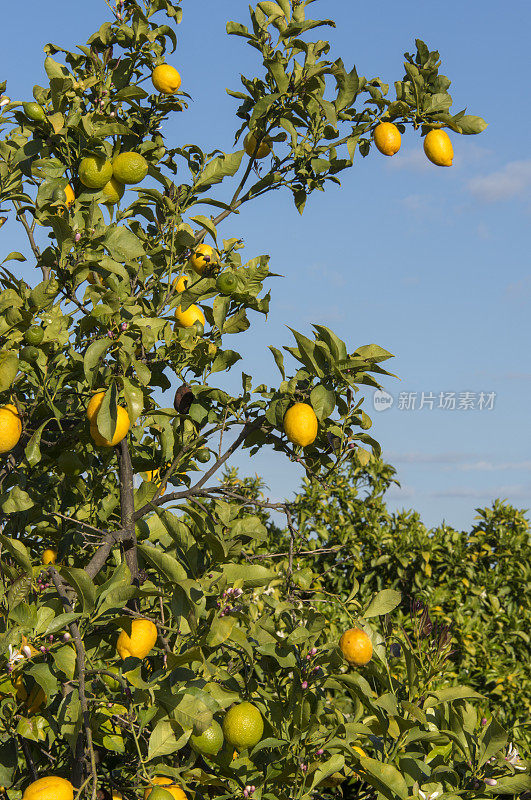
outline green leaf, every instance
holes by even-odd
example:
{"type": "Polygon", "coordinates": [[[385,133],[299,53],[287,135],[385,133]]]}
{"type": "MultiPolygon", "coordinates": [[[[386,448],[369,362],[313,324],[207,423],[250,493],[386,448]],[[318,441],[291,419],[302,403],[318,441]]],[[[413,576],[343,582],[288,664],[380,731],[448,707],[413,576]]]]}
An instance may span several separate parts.
{"type": "Polygon", "coordinates": [[[84,359],[84,369],[85,375],[90,387],[93,387],[99,371],[100,361],[106,352],[112,344],[112,340],[108,338],[104,338],[96,340],[90,344],[85,352],[84,359]]]}
{"type": "Polygon", "coordinates": [[[229,349],[217,353],[211,367],[211,372],[213,373],[221,371],[227,371],[242,358],[240,354],[233,350],[229,349]]]}
{"type": "Polygon", "coordinates": [[[267,585],[275,578],[277,577],[277,573],[261,565],[229,563],[222,567],[223,573],[229,585],[234,585],[237,581],[243,588],[255,588],[267,585]]]}
{"type": "Polygon", "coordinates": [[[226,154],[217,157],[208,163],[200,174],[198,180],[194,186],[195,190],[203,191],[212,185],[219,183],[227,176],[232,176],[238,171],[244,154],[243,150],[230,154],[226,154]]]}
{"type": "Polygon", "coordinates": [[[83,615],[88,615],[94,610],[96,601],[97,593],[96,587],[85,571],[83,569],[73,568],[61,567],[60,572],[61,576],[65,579],[68,584],[74,588],[79,599],[82,605],[83,615]]]}
{"type": "Polygon", "coordinates": [[[105,393],[104,397],[96,418],[97,428],[101,435],[110,441],[113,437],[116,429],[117,419],[117,394],[116,385],[114,381],[105,393]]]}
{"type": "Polygon", "coordinates": [[[210,233],[215,241],[216,240],[217,234],[216,227],[211,219],[203,215],[198,215],[194,217],[190,217],[191,221],[195,222],[210,233]]]}
{"type": "Polygon", "coordinates": [[[48,665],[43,663],[39,664],[36,664],[28,670],[29,675],[41,686],[48,699],[48,700],[58,692],[58,682],[56,677],[52,674],[48,665]]]}
{"type": "Polygon", "coordinates": [[[515,796],[523,794],[521,793],[531,791],[531,776],[527,773],[520,773],[514,775],[497,779],[497,785],[493,787],[487,786],[485,787],[484,791],[498,795],[504,795],[515,796]]]}
{"type": "Polygon", "coordinates": [[[363,617],[367,618],[377,616],[381,616],[388,613],[397,607],[401,600],[401,593],[391,589],[386,589],[379,592],[371,601],[366,609],[363,613],[363,617]]]}
{"type": "Polygon", "coordinates": [[[478,134],[485,130],[488,124],[484,119],[478,116],[470,115],[464,115],[458,118],[454,118],[450,124],[453,129],[462,134],[469,135],[478,134]]]}
{"type": "Polygon", "coordinates": [[[10,491],[7,498],[2,504],[2,509],[5,514],[17,513],[28,510],[34,506],[34,503],[27,492],[23,490],[18,486],[14,486],[10,491]]]}
{"type": "Polygon", "coordinates": [[[41,459],[40,445],[42,434],[46,426],[51,420],[48,420],[43,423],[33,435],[29,441],[25,449],[25,455],[29,465],[32,467],[39,463],[41,459]]]}
{"type": "Polygon", "coordinates": [[[180,562],[172,556],[157,547],[139,544],[137,549],[147,561],[164,577],[171,582],[176,582],[181,581],[187,578],[186,571],[180,562]]]}
{"type": "Polygon", "coordinates": [[[44,632],[45,635],[49,635],[61,631],[69,626],[71,622],[75,621],[80,618],[81,614],[72,612],[66,612],[54,617],[44,632]]]}
{"type": "Polygon", "coordinates": [[[269,348],[273,355],[278,368],[282,376],[283,380],[287,379],[286,378],[284,366],[284,358],[282,352],[275,347],[269,345],[269,348]]]}
{"type": "Polygon", "coordinates": [[[335,393],[331,390],[327,389],[322,385],[317,385],[312,390],[310,394],[310,401],[317,417],[321,421],[323,421],[331,415],[335,407],[336,402],[335,393]]]}
{"type": "Polygon", "coordinates": [[[23,543],[17,539],[13,539],[2,534],[0,534],[0,541],[16,562],[28,575],[32,576],[33,571],[31,558],[29,552],[23,543]]]}
{"type": "Polygon", "coordinates": [[[456,700],[467,699],[484,699],[484,696],[476,692],[471,688],[463,686],[455,686],[430,693],[433,699],[429,699],[425,704],[425,708],[429,708],[440,704],[441,703],[449,703],[456,700]]]}
{"type": "Polygon", "coordinates": [[[210,647],[217,647],[228,639],[236,622],[235,618],[228,616],[222,618],[216,617],[214,619],[206,637],[206,644],[210,647]]]}
{"type": "Polygon", "coordinates": [[[183,733],[175,723],[167,719],[161,719],[155,726],[149,738],[147,760],[150,761],[154,759],[169,755],[179,750],[188,740],[190,732],[183,733]]]}
{"type": "Polygon", "coordinates": [[[10,351],[2,351],[0,354],[0,392],[4,392],[12,386],[18,371],[19,365],[19,359],[17,353],[10,351]]]}
{"type": "Polygon", "coordinates": [[[339,754],[334,754],[322,764],[318,768],[313,775],[311,786],[312,789],[317,786],[323,781],[331,775],[342,770],[345,765],[345,757],[339,754]]]}
{"type": "Polygon", "coordinates": [[[15,260],[20,262],[24,262],[27,260],[25,256],[19,252],[17,251],[12,251],[1,263],[5,263],[11,260],[15,260]]]}
{"type": "Polygon", "coordinates": [[[8,616],[11,619],[24,630],[31,630],[36,626],[37,620],[37,611],[34,605],[30,605],[25,602],[19,602],[14,608],[10,609],[8,616]]]}
{"type": "Polygon", "coordinates": [[[390,352],[379,346],[374,344],[362,346],[355,351],[354,356],[377,362],[385,360],[394,357],[390,352]]]}
{"type": "Polygon", "coordinates": [[[485,730],[480,747],[478,767],[482,766],[487,762],[489,758],[493,756],[505,747],[507,740],[507,733],[501,725],[493,718],[485,730]]]}
{"type": "Polygon", "coordinates": [[[0,743],[0,781],[3,786],[11,786],[13,782],[13,778],[18,764],[16,740],[14,736],[12,736],[7,741],[0,743]]]}
{"type": "Polygon", "coordinates": [[[107,229],[104,241],[104,245],[112,258],[121,261],[130,262],[144,255],[144,249],[138,237],[131,231],[122,226],[110,225],[107,229]]]}
{"type": "Polygon", "coordinates": [[[407,800],[409,793],[407,785],[403,776],[393,765],[384,763],[370,757],[360,758],[360,767],[357,768],[362,777],[382,794],[390,800],[396,800],[397,796],[403,800],[407,800]]]}

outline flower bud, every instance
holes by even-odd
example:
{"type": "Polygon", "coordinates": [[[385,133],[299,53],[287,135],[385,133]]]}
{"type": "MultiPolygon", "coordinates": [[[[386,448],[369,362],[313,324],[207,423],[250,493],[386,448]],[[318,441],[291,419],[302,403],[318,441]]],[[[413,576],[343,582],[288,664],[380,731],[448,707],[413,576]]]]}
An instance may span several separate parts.
{"type": "Polygon", "coordinates": [[[80,241],[81,237],[81,233],[79,232],[78,231],[75,235],[75,241],[78,242],[80,241]]]}
{"type": "Polygon", "coordinates": [[[63,635],[63,641],[67,642],[70,641],[71,637],[71,635],[69,632],[65,632],[63,635]]]}
{"type": "Polygon", "coordinates": [[[497,784],[497,780],[492,778],[487,778],[486,777],[485,782],[488,786],[496,786],[497,784]]]}
{"type": "Polygon", "coordinates": [[[317,649],[316,647],[312,647],[310,651],[310,655],[313,656],[317,654],[317,649]]]}
{"type": "Polygon", "coordinates": [[[30,658],[31,656],[31,650],[29,646],[28,645],[24,645],[21,649],[21,653],[27,658],[30,658]]]}
{"type": "Polygon", "coordinates": [[[320,748],[316,751],[316,755],[319,756],[323,755],[324,751],[324,749],[320,748]]]}
{"type": "Polygon", "coordinates": [[[303,681],[301,685],[301,688],[304,690],[308,688],[308,683],[307,681],[303,681]]]}

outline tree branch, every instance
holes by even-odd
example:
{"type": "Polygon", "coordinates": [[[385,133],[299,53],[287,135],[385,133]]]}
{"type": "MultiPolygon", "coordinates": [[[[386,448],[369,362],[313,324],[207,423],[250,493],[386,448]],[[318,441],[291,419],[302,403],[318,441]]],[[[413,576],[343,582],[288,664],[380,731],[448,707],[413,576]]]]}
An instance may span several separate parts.
{"type": "Polygon", "coordinates": [[[125,558],[131,574],[131,581],[133,585],[138,586],[138,565],[137,544],[135,528],[134,496],[133,473],[127,438],[123,438],[117,448],[120,476],[120,500],[121,508],[122,540],[125,558]]]}
{"type": "MultiPolygon", "coordinates": [[[[21,205],[19,201],[13,200],[13,204],[16,210],[16,216],[22,224],[26,232],[32,250],[36,258],[39,260],[41,256],[40,251],[35,241],[32,229],[28,223],[26,218],[25,213],[21,212],[21,205]]],[[[43,266],[41,268],[44,280],[49,280],[50,268],[43,266]]]]}
{"type": "MultiPolygon", "coordinates": [[[[90,724],[90,716],[85,689],[85,652],[78,625],[74,620],[68,627],[73,638],[76,651],[76,668],[78,679],[78,689],[80,705],[82,713],[86,746],[89,753],[92,778],[92,800],[96,800],[98,784],[95,756],[92,739],[92,732],[90,724]]],[[[48,570],[58,594],[66,611],[73,612],[73,607],[67,595],[65,587],[58,572],[54,566],[50,566],[48,570]]],[[[75,772],[79,771],[76,759],[75,772]]]]}

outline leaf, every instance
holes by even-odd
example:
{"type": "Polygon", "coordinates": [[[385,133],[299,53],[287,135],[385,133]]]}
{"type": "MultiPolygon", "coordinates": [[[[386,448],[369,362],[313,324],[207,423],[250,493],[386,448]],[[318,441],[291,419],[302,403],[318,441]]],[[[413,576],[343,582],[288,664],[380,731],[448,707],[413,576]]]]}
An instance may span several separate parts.
{"type": "Polygon", "coordinates": [[[111,225],[107,229],[104,241],[104,245],[112,258],[121,261],[130,262],[144,255],[144,249],[141,242],[133,232],[122,226],[111,225]]]}
{"type": "Polygon", "coordinates": [[[111,339],[105,338],[96,340],[90,344],[85,352],[84,359],[84,370],[86,378],[90,386],[93,387],[97,375],[99,371],[100,360],[112,343],[111,339]]]}
{"type": "Polygon", "coordinates": [[[210,647],[217,647],[228,639],[236,622],[235,618],[229,616],[221,618],[218,617],[214,619],[206,637],[206,644],[210,647]]]}
{"type": "Polygon", "coordinates": [[[429,693],[433,697],[425,704],[425,708],[433,707],[442,703],[449,703],[456,700],[467,699],[484,699],[484,696],[476,692],[471,688],[463,686],[456,686],[429,693]]]}
{"type": "Polygon", "coordinates": [[[513,796],[523,794],[521,793],[531,791],[531,776],[527,773],[521,773],[506,777],[499,778],[495,787],[485,786],[485,790],[491,793],[503,795],[511,795],[513,796]]]}
{"type": "Polygon", "coordinates": [[[339,754],[334,754],[317,769],[313,775],[312,779],[311,788],[319,785],[327,778],[334,773],[342,770],[345,765],[345,757],[339,754]]]}
{"type": "Polygon", "coordinates": [[[286,378],[284,366],[284,358],[282,352],[275,347],[269,345],[269,348],[273,355],[278,368],[282,376],[283,380],[287,379],[286,378]]]}
{"type": "Polygon", "coordinates": [[[36,682],[41,686],[48,700],[58,692],[58,682],[56,677],[52,674],[48,665],[43,663],[40,664],[36,664],[28,670],[29,675],[33,677],[36,682]]]}
{"type": "Polygon", "coordinates": [[[53,652],[52,657],[56,668],[66,676],[70,680],[74,678],[76,663],[76,654],[73,646],[66,645],[53,652]]]}
{"type": "Polygon", "coordinates": [[[19,366],[19,362],[18,355],[12,351],[2,351],[0,354],[0,392],[5,391],[11,387],[17,374],[19,366]]]}
{"type": "Polygon", "coordinates": [[[186,571],[180,562],[172,556],[156,547],[139,544],[137,549],[142,555],[163,577],[172,582],[178,582],[187,578],[186,571]]]}
{"type": "Polygon", "coordinates": [[[134,425],[139,417],[142,413],[144,406],[144,399],[142,390],[132,384],[132,383],[125,375],[122,379],[123,383],[124,396],[126,401],[127,409],[131,424],[134,425]]]}
{"type": "Polygon", "coordinates": [[[83,569],[62,567],[60,570],[61,577],[65,578],[68,583],[75,589],[78,598],[82,605],[83,615],[88,615],[94,610],[96,601],[97,592],[96,587],[88,575],[83,569]]]}
{"type": "Polygon", "coordinates": [[[54,617],[44,632],[45,635],[53,634],[66,628],[70,623],[79,619],[81,615],[78,613],[70,612],[66,612],[54,617]]]}
{"type": "Polygon", "coordinates": [[[223,565],[222,569],[228,584],[232,585],[238,582],[245,588],[255,588],[267,585],[277,576],[277,573],[261,565],[243,564],[241,565],[232,563],[223,565]]]}
{"type": "Polygon", "coordinates": [[[3,786],[11,786],[13,782],[13,778],[18,764],[16,740],[14,736],[12,736],[6,741],[0,743],[0,781],[3,786]]]}
{"type": "Polygon", "coordinates": [[[335,407],[336,401],[334,392],[326,388],[322,385],[317,385],[312,390],[310,394],[310,401],[317,417],[321,421],[323,421],[331,415],[335,407]]]}
{"type": "Polygon", "coordinates": [[[51,420],[48,420],[43,423],[33,435],[29,441],[25,449],[25,455],[29,465],[32,467],[39,463],[41,459],[40,443],[42,434],[46,426],[51,420]]]}
{"type": "Polygon", "coordinates": [[[218,353],[211,366],[211,372],[213,373],[221,371],[227,371],[242,358],[240,354],[233,350],[229,349],[218,353]]]}
{"type": "Polygon", "coordinates": [[[232,176],[238,171],[244,154],[243,150],[230,154],[224,154],[214,159],[208,163],[200,174],[199,178],[193,189],[203,191],[213,184],[219,183],[227,176],[232,176]]]}
{"type": "Polygon", "coordinates": [[[210,233],[215,241],[217,234],[216,227],[211,219],[203,215],[198,215],[189,219],[195,222],[210,233]]]}
{"type": "Polygon", "coordinates": [[[33,571],[31,558],[29,552],[23,543],[17,539],[12,539],[0,533],[0,541],[5,548],[7,549],[18,565],[22,567],[27,574],[31,576],[33,575],[33,571]]]}
{"type": "Polygon", "coordinates": [[[396,800],[397,795],[402,800],[407,800],[409,793],[407,785],[403,776],[393,765],[384,763],[369,757],[360,758],[360,765],[357,769],[362,777],[382,794],[390,800],[396,800]]]}
{"type": "Polygon", "coordinates": [[[10,491],[6,499],[2,504],[2,509],[5,514],[17,513],[28,510],[34,506],[34,504],[29,494],[18,486],[14,486],[10,491]]]}
{"type": "Polygon", "coordinates": [[[189,733],[182,734],[178,737],[174,731],[175,722],[174,724],[167,719],[163,719],[156,724],[149,738],[147,759],[148,761],[168,755],[172,754],[178,750],[185,744],[189,737],[189,733]]]}
{"type": "Polygon", "coordinates": [[[505,747],[507,740],[507,733],[499,723],[493,718],[485,731],[482,739],[480,749],[478,767],[482,766],[487,762],[489,758],[493,756],[505,747]]]}
{"type": "Polygon", "coordinates": [[[383,348],[375,344],[371,344],[369,345],[361,346],[355,351],[354,355],[361,358],[377,362],[385,360],[394,357],[392,354],[383,348]]]}
{"type": "Polygon", "coordinates": [[[478,116],[470,115],[464,115],[456,119],[455,117],[450,125],[450,126],[459,133],[466,135],[480,134],[489,125],[484,119],[478,116]]]}
{"type": "Polygon", "coordinates": [[[386,589],[381,591],[372,599],[367,608],[363,613],[363,618],[368,618],[376,616],[381,616],[388,613],[398,606],[401,600],[401,593],[391,589],[386,589]]]}
{"type": "Polygon", "coordinates": [[[20,262],[24,262],[27,260],[25,256],[19,252],[17,251],[12,251],[1,263],[5,263],[11,260],[15,260],[20,262]]]}
{"type": "Polygon", "coordinates": [[[105,394],[96,418],[97,429],[103,437],[108,440],[112,440],[116,429],[117,419],[117,393],[116,384],[113,382],[105,394]]]}

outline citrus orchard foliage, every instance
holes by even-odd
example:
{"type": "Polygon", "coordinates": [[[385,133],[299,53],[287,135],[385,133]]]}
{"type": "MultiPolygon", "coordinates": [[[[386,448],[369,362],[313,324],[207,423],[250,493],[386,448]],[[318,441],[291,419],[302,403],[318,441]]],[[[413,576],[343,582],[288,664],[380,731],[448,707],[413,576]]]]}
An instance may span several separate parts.
{"type": "Polygon", "coordinates": [[[514,793],[522,787],[522,769],[505,761],[497,725],[480,732],[463,702],[467,688],[450,698],[392,682],[382,636],[367,621],[395,608],[400,597],[378,594],[365,611],[353,596],[345,600],[348,621],[372,641],[373,657],[365,641],[362,672],[351,671],[338,646],[337,625],[294,591],[292,551],[296,533],[289,504],[278,504],[291,530],[287,571],[279,581],[277,554],[254,558],[268,534],[260,518],[261,506],[218,475],[236,449],[269,447],[302,463],[311,479],[324,480],[345,458],[370,458],[362,443],[379,453],[361,402],[353,400],[361,385],[377,386],[388,352],[373,344],[351,349],[325,326],[315,325],[312,339],[294,330],[295,345],[286,348],[294,374],[287,374],[282,351],[270,348],[283,379],[278,386],[255,385],[245,373],[238,396],[216,387],[216,372],[227,372],[241,357],[226,341],[250,326],[250,312],[267,314],[270,297],[263,287],[270,274],[266,255],[243,261],[240,237],[220,238],[217,227],[247,201],[284,186],[301,212],[310,193],[352,165],[356,150],[367,156],[376,126],[387,120],[425,132],[444,126],[461,133],[479,132],[485,125],[479,118],[449,113],[448,80],[438,74],[439,58],[420,41],[391,102],[380,79],[367,80],[326,59],[330,45],[304,35],[331,22],[306,19],[307,2],[261,2],[251,10],[251,29],[229,22],[228,32],[244,37],[262,56],[263,77],[243,78],[245,93],[236,93],[242,149],[204,153],[198,145],[169,146],[162,135],[166,118],[187,108],[178,70],[168,63],[182,9],[168,0],[120,0],[110,21],[74,52],[50,44],[45,47],[48,87],[34,87],[35,103],[1,102],[0,203],[24,228],[41,281],[32,287],[5,266],[25,256],[13,252],[4,259],[0,279],[0,446],[2,617],[1,629],[0,778],[10,798],[50,800],[75,795],[168,798],[308,798],[356,773],[364,792],[406,799],[432,780],[448,794],[514,793]],[[451,750],[433,754],[442,737],[451,750]]]}
{"type": "MultiPolygon", "coordinates": [[[[332,595],[345,598],[356,584],[361,601],[368,604],[375,593],[385,589],[399,590],[404,600],[393,616],[393,626],[402,625],[410,631],[412,599],[425,604],[429,613],[426,626],[449,626],[452,637],[452,656],[445,675],[445,681],[465,683],[483,697],[479,705],[486,716],[495,715],[526,753],[530,752],[531,670],[528,655],[530,642],[531,606],[529,602],[531,539],[528,521],[524,513],[497,499],[490,508],[477,509],[476,521],[471,531],[458,531],[447,525],[428,530],[416,512],[391,513],[385,503],[385,492],[395,481],[395,469],[379,460],[373,459],[363,468],[356,459],[330,479],[327,486],[305,484],[293,510],[303,549],[310,551],[308,557],[294,560],[301,580],[305,580],[306,569],[320,574],[323,589],[332,595]]],[[[271,546],[282,534],[269,522],[271,546]]]]}

